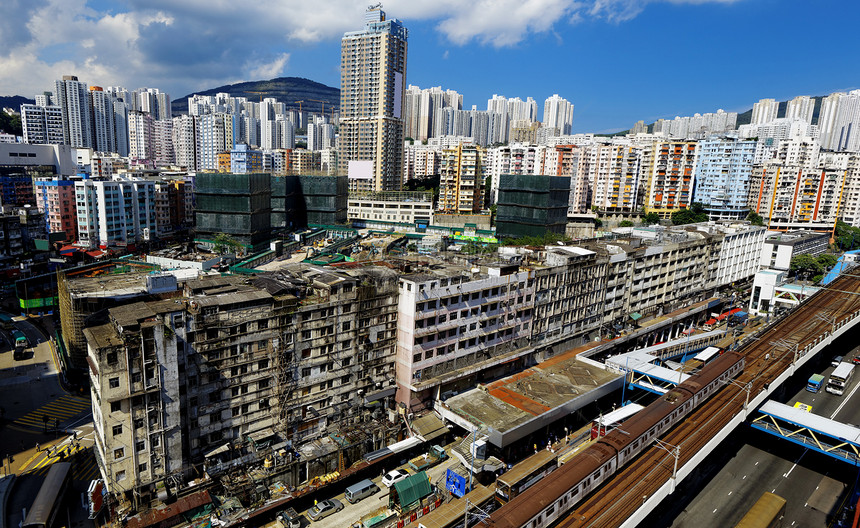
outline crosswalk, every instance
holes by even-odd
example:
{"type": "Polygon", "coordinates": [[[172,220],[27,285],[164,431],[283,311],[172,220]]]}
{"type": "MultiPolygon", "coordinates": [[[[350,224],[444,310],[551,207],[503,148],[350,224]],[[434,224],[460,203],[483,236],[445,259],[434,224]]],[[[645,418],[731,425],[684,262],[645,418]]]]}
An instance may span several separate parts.
{"type": "Polygon", "coordinates": [[[75,446],[71,444],[63,444],[52,449],[27,472],[35,475],[46,476],[52,464],[59,461],[70,461],[74,464],[72,472],[74,480],[84,482],[98,478],[99,472],[95,457],[92,452],[92,448],[86,448],[82,446],[75,446]]]}
{"type": "Polygon", "coordinates": [[[68,395],[64,395],[59,398],[31,412],[12,421],[12,424],[42,430],[45,426],[44,416],[49,418],[48,427],[52,427],[56,419],[61,423],[73,417],[91,409],[90,400],[68,395]]]}

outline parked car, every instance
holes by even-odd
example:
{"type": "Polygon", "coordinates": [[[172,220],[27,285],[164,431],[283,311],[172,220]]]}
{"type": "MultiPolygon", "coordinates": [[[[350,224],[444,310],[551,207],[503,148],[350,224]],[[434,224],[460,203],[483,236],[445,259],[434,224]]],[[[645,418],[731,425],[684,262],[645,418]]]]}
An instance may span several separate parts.
{"type": "Polygon", "coordinates": [[[841,356],[837,356],[832,360],[831,365],[833,367],[837,367],[843,360],[843,356],[839,355],[841,356]]]}
{"type": "Polygon", "coordinates": [[[320,502],[308,510],[308,515],[312,521],[316,521],[337,512],[341,511],[344,507],[342,503],[336,499],[328,499],[320,502]]]}
{"type": "Polygon", "coordinates": [[[852,362],[856,365],[860,364],[860,356],[857,356],[852,359],[852,362]]]}
{"type": "Polygon", "coordinates": [[[408,471],[403,469],[394,469],[385,474],[382,479],[382,483],[389,488],[395,484],[395,483],[405,479],[410,475],[408,471]]]}

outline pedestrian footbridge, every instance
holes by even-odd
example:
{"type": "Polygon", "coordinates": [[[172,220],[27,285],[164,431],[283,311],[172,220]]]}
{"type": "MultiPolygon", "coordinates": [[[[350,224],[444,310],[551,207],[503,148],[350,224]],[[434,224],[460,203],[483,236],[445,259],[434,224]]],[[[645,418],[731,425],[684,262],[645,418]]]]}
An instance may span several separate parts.
{"type": "Polygon", "coordinates": [[[752,427],[822,453],[838,460],[860,466],[860,428],[813,414],[803,409],[768,400],[758,411],[759,416],[752,421],[752,427]]]}

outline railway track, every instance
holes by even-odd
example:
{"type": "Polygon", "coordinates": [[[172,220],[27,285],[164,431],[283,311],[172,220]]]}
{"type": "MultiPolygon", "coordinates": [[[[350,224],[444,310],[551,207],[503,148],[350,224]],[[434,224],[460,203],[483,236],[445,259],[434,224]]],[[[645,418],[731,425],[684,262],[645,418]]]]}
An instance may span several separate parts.
{"type": "MultiPolygon", "coordinates": [[[[860,308],[860,277],[844,275],[804,303],[801,309],[791,313],[740,349],[747,356],[745,369],[732,384],[728,385],[693,412],[684,420],[663,436],[662,441],[681,448],[677,467],[681,467],[706,445],[714,435],[742,410],[747,397],[745,386],[750,385],[750,400],[793,364],[796,352],[814,341],[834,324],[838,324],[860,308]]],[[[671,478],[675,464],[674,456],[663,448],[652,446],[630,464],[620,470],[598,490],[570,512],[568,517],[557,524],[558,528],[614,528],[619,526],[641,506],[643,502],[671,478]]]]}

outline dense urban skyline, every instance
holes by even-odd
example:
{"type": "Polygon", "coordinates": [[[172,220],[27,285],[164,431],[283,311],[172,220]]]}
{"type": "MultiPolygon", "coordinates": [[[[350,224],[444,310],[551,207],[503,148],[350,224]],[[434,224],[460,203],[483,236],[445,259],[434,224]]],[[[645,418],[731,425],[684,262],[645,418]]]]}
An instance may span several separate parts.
{"type": "MultiPolygon", "coordinates": [[[[821,95],[858,86],[844,62],[859,47],[848,25],[859,7],[838,3],[842,17],[809,17],[809,6],[798,2],[710,0],[658,2],[619,0],[584,2],[535,0],[513,6],[507,2],[467,5],[455,2],[411,3],[396,0],[383,4],[390,17],[402,20],[410,30],[408,84],[445,87],[465,94],[464,106],[482,108],[493,94],[542,100],[556,93],[576,104],[574,132],[598,132],[629,128],[633,123],[721,109],[742,112],[763,96],[783,100],[800,94],[821,95]],[[668,77],[660,61],[678,62],[687,73],[668,77]],[[785,38],[798,32],[811,38],[785,38]],[[761,49],[773,50],[763,61],[761,49]]],[[[201,4],[193,0],[174,5],[165,2],[131,3],[46,0],[43,4],[15,3],[5,6],[0,31],[8,53],[0,59],[0,94],[31,96],[51,88],[53,80],[72,73],[92,84],[159,87],[175,97],[226,83],[286,76],[301,76],[332,86],[340,86],[340,39],[361,17],[365,4],[334,2],[306,7],[289,3],[251,6],[201,4]],[[212,28],[231,28],[213,33],[212,28]]],[[[816,4],[815,8],[828,13],[828,5],[816,4]]]]}

